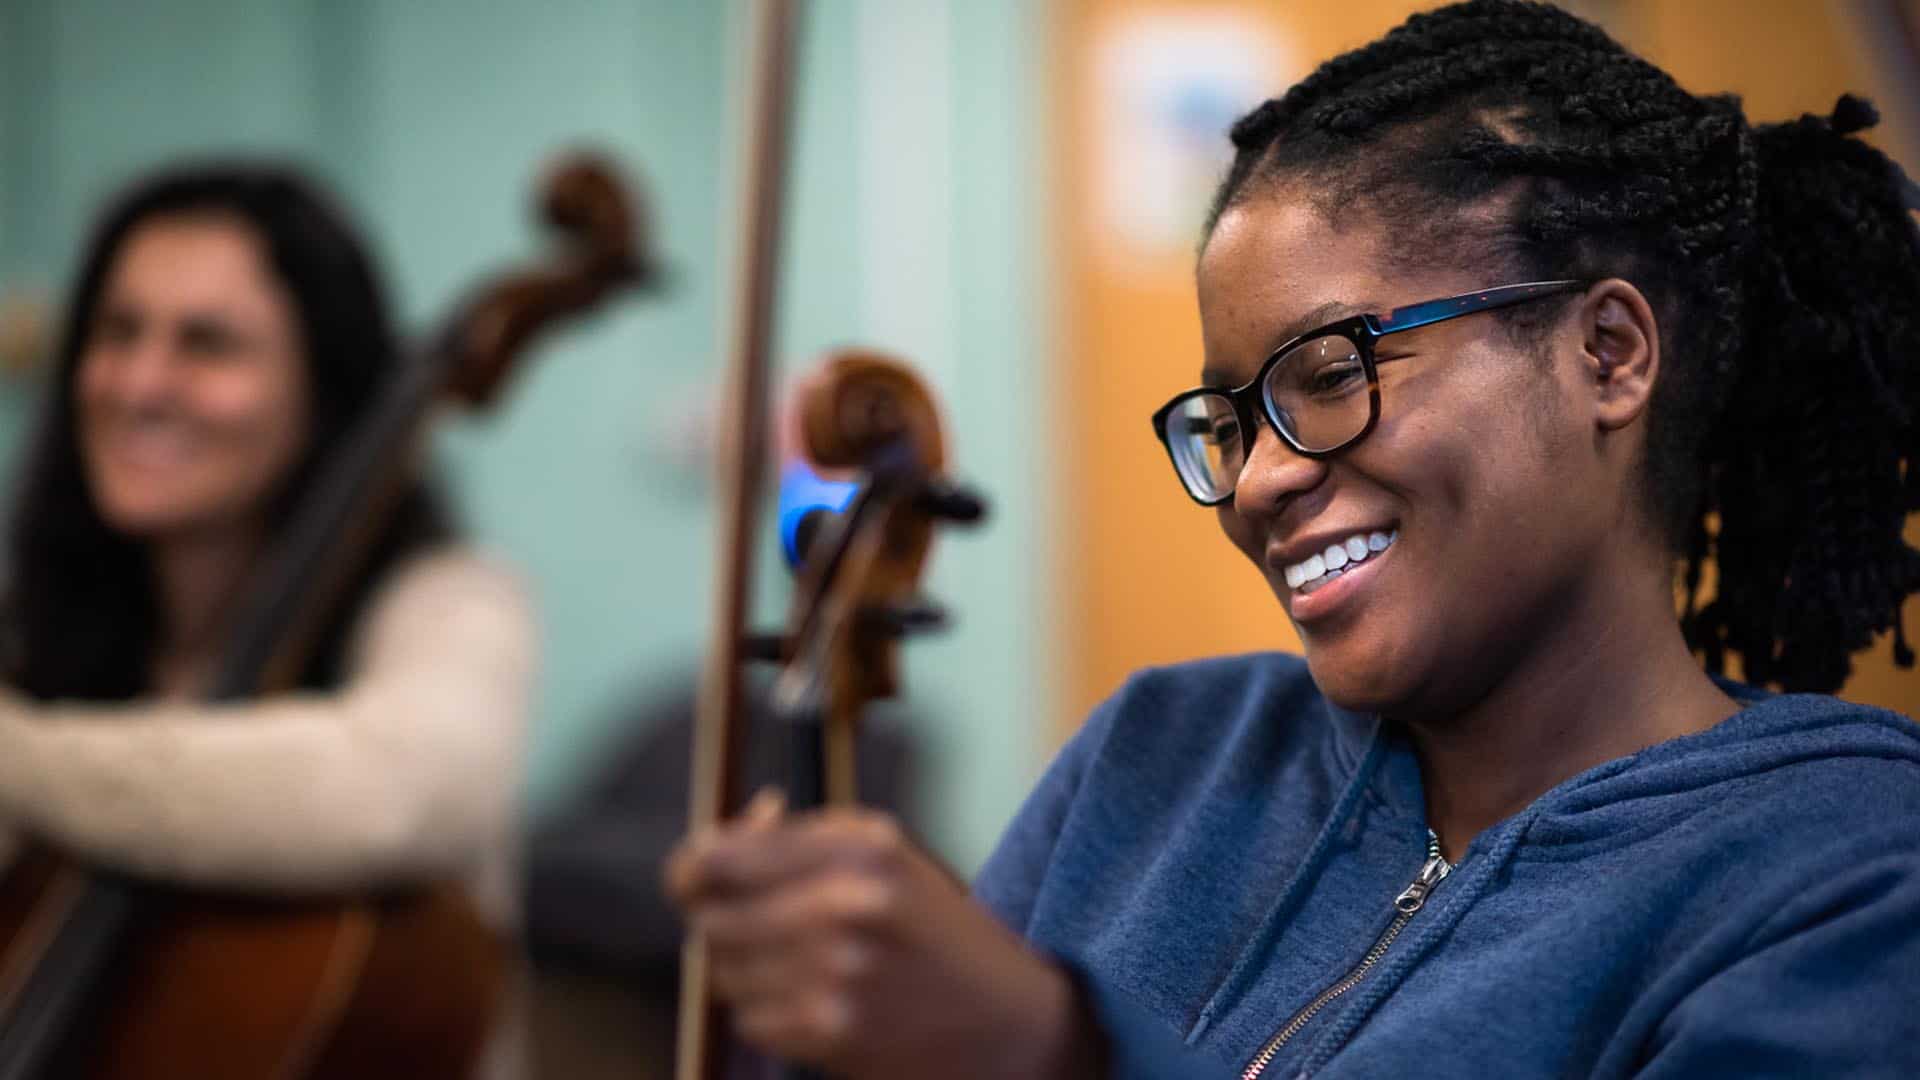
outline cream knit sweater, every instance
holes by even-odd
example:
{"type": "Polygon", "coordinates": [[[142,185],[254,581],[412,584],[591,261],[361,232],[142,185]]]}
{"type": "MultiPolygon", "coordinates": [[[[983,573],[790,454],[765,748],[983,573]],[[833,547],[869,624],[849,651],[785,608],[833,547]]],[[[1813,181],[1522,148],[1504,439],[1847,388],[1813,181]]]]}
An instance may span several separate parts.
{"type": "MultiPolygon", "coordinates": [[[[92,861],[173,882],[287,893],[332,893],[451,876],[465,877],[485,917],[510,934],[517,926],[518,795],[536,648],[531,608],[512,574],[468,550],[448,546],[405,561],[378,587],[352,636],[346,683],[338,693],[295,693],[232,706],[169,702],[123,704],[37,703],[0,689],[0,836],[27,831],[92,861]]],[[[488,1075],[511,1075],[496,1045],[488,1075]]]]}

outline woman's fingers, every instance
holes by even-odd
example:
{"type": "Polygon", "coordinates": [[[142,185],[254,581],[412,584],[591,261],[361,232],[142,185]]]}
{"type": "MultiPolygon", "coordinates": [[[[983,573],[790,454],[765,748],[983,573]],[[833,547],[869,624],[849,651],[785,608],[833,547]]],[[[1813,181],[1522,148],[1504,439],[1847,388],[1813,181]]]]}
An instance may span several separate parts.
{"type": "Polygon", "coordinates": [[[669,854],[663,873],[663,880],[668,895],[681,905],[686,906],[705,889],[706,865],[715,853],[775,830],[785,814],[785,795],[780,789],[770,787],[759,790],[735,820],[693,832],[669,854]]]}
{"type": "Polygon", "coordinates": [[[773,998],[735,1006],[734,1021],[739,1032],[746,1041],[784,1060],[816,1062],[831,1061],[840,1055],[842,1049],[856,1034],[857,1021],[851,1003],[845,996],[820,994],[773,998]]]}
{"type": "Polygon", "coordinates": [[[757,799],[738,819],[690,841],[674,856],[668,871],[669,886],[706,945],[713,989],[732,1009],[741,1034],[756,1045],[796,1060],[827,1060],[846,1044],[889,945],[900,937],[888,923],[900,919],[911,853],[903,832],[890,819],[870,811],[836,810],[792,818],[757,799]]]}
{"type": "Polygon", "coordinates": [[[885,948],[872,939],[871,914],[879,908],[871,882],[845,870],[784,887],[751,901],[712,904],[695,917],[709,947],[709,969],[715,994],[731,1006],[740,1034],[751,1043],[782,1057],[799,1061],[833,1061],[840,1056],[862,1022],[885,948]]]}
{"type": "Polygon", "coordinates": [[[1081,1075],[1089,1069],[1054,1067],[1087,1041],[1070,980],[969,899],[948,874],[911,846],[896,823],[874,812],[835,810],[795,817],[764,803],[685,845],[669,873],[674,892],[707,947],[714,992],[731,1006],[736,1026],[745,1040],[786,1060],[809,1063],[850,1078],[913,1075],[939,1080],[951,1077],[1081,1075]]]}
{"type": "Polygon", "coordinates": [[[713,950],[710,954],[710,969],[717,994],[737,1006],[779,998],[803,997],[816,993],[837,993],[855,988],[876,969],[877,948],[871,944],[850,937],[789,942],[747,949],[713,950]]]}
{"type": "Polygon", "coordinates": [[[897,904],[898,890],[892,881],[856,870],[833,868],[811,878],[799,879],[782,888],[731,898],[721,898],[702,905],[694,916],[694,926],[704,934],[711,948],[720,950],[760,948],[811,934],[881,930],[897,904]]]}
{"type": "Polygon", "coordinates": [[[756,894],[835,865],[862,866],[884,873],[902,864],[911,844],[891,817],[865,810],[830,810],[797,818],[780,817],[776,825],[765,818],[746,817],[689,839],[670,859],[667,874],[668,890],[683,907],[694,907],[716,898],[756,894]]]}
{"type": "Polygon", "coordinates": [[[741,825],[752,832],[763,832],[778,824],[784,814],[786,806],[786,795],[780,788],[768,787],[758,790],[741,814],[741,825]]]}

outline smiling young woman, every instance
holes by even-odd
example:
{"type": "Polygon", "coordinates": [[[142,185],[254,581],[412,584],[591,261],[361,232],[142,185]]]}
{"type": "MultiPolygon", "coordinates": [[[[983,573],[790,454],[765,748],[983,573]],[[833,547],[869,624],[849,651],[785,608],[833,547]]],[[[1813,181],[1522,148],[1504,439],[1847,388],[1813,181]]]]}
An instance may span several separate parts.
{"type": "MultiPolygon", "coordinates": [[[[504,933],[514,924],[515,785],[533,664],[532,620],[514,576],[457,540],[427,488],[410,490],[362,576],[350,586],[296,692],[216,705],[197,700],[223,657],[239,590],[313,482],[318,466],[372,407],[402,358],[383,295],[361,243],[332,205],[292,171],[265,165],[215,165],[178,170],[140,183],[108,211],[82,261],[48,398],[10,524],[6,590],[0,616],[0,839],[29,833],[89,865],[195,888],[324,899],[449,878],[463,879],[482,912],[504,933]]],[[[501,1023],[486,1068],[493,1076],[518,1074],[511,1023],[501,1023]]]]}
{"type": "Polygon", "coordinates": [[[1031,796],[975,885],[972,907],[884,821],[860,814],[784,820],[774,799],[682,850],[669,883],[715,945],[715,981],[763,1046],[856,1076],[1208,1075],[1277,1076],[1688,1075],[1909,1075],[1920,1064],[1920,732],[1908,718],[1831,699],[1855,651],[1889,629],[1908,664],[1899,604],[1920,589],[1920,560],[1900,531],[1920,502],[1920,242],[1897,168],[1851,135],[1875,120],[1857,98],[1788,124],[1752,127],[1730,97],[1696,97],[1583,21],[1545,4],[1479,0],[1426,14],[1320,70],[1241,120],[1196,269],[1205,356],[1200,388],[1176,396],[1153,419],[1180,482],[1266,576],[1305,652],[1229,657],[1142,673],[1096,711],[1031,796]],[[1699,568],[1717,564],[1717,594],[1698,606],[1699,568]],[[1715,677],[1734,652],[1754,687],[1715,677]],[[1684,566],[1689,601],[1675,612],[1675,568],[1684,566]]]}

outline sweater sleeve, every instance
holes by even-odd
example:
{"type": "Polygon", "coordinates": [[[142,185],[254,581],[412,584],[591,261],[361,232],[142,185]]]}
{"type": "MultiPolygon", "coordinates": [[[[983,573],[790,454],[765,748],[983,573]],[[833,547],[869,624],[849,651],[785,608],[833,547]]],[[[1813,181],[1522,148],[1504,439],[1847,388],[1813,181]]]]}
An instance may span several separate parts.
{"type": "Polygon", "coordinates": [[[0,698],[0,821],[110,866],[189,884],[327,892],[465,872],[507,841],[514,823],[535,647],[530,608],[512,575],[468,552],[446,549],[408,561],[378,590],[355,632],[347,683],[338,693],[282,695],[247,703],[36,704],[9,693],[0,698]]]}
{"type": "Polygon", "coordinates": [[[1657,1042],[1635,1075],[1647,1079],[1674,1077],[1920,1076],[1920,894],[1920,854],[1909,835],[1858,835],[1835,841],[1827,872],[1805,881],[1753,937],[1743,955],[1687,994],[1662,1022],[1657,1042]]]}
{"type": "MultiPolygon", "coordinates": [[[[1036,901],[1047,878],[1061,836],[1083,784],[1133,687],[1128,688],[1099,706],[1051,764],[1039,784],[1024,803],[972,885],[976,899],[1012,930],[1026,937],[1036,901]]],[[[1065,957],[1054,956],[1051,960],[1068,972],[1105,1040],[1106,1080],[1229,1080],[1238,1070],[1205,1052],[1183,1044],[1181,1033],[1133,1001],[1124,988],[1110,983],[1065,957]]]]}
{"type": "Polygon", "coordinates": [[[1028,796],[972,883],[973,896],[1016,933],[1026,935],[1034,906],[1052,860],[1054,849],[1096,746],[1104,736],[1113,706],[1112,698],[1097,709],[1051,763],[1039,783],[1028,796]]]}

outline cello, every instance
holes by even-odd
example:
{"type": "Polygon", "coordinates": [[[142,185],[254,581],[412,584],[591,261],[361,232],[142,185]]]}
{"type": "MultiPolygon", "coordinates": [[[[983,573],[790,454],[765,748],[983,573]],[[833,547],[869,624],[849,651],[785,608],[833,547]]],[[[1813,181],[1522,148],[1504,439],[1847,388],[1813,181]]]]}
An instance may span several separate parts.
{"type": "MultiPolygon", "coordinates": [[[[715,475],[723,499],[716,544],[722,563],[694,730],[689,831],[711,828],[741,808],[738,774],[744,734],[741,668],[750,658],[778,662],[772,702],[793,749],[787,807],[798,811],[856,801],[855,748],[861,711],[868,702],[900,692],[898,641],[944,623],[942,612],[921,598],[919,586],[937,523],[976,523],[986,512],[983,501],[946,480],[944,440],[934,397],[906,363],[887,355],[859,350],[835,353],[799,400],[802,440],[813,464],[857,473],[861,484],[853,502],[809,544],[784,632],[751,636],[744,628],[767,444],[769,360],[782,190],[792,92],[792,45],[799,6],[791,0],[761,0],[753,9],[746,157],[740,196],[742,249],[736,257],[727,400],[735,412],[715,475]]],[[[727,1073],[730,1042],[725,1018],[709,987],[707,946],[691,932],[682,951],[675,1080],[718,1080],[727,1073]]]]}
{"type": "MultiPolygon", "coordinates": [[[[210,1078],[456,1076],[470,1072],[502,993],[507,970],[505,949],[455,886],[437,885],[353,898],[269,899],[239,893],[174,889],[75,861],[56,851],[31,846],[0,882],[0,1078],[193,1076],[210,1078]]],[[[498,276],[471,293],[427,346],[395,373],[365,417],[326,461],[309,497],[296,508],[242,595],[219,666],[202,697],[232,702],[293,686],[341,598],[414,473],[430,410],[444,400],[480,409],[495,404],[524,347],[556,323],[597,307],[616,292],[658,279],[639,210],[606,161],[579,155],[558,165],[544,183],[539,211],[558,241],[548,263],[498,276]]]]}

